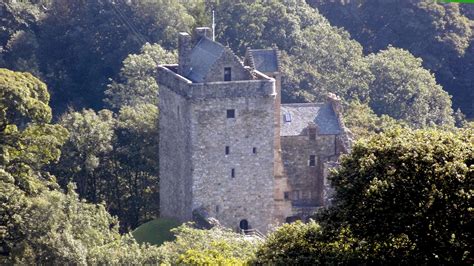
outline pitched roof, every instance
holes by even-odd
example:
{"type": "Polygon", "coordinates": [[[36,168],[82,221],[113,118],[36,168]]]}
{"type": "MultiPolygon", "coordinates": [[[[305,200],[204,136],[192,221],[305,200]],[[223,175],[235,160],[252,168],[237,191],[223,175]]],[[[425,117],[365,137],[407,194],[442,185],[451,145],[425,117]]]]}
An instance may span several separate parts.
{"type": "Polygon", "coordinates": [[[273,49],[249,49],[248,51],[254,67],[257,70],[264,73],[273,72],[278,72],[278,58],[277,51],[273,49]]]}
{"type": "Polygon", "coordinates": [[[198,42],[191,52],[190,57],[190,72],[185,76],[194,82],[203,82],[210,69],[219,57],[223,54],[224,50],[224,46],[218,43],[213,41],[206,37],[202,37],[198,42]]]}
{"type": "Polygon", "coordinates": [[[295,136],[302,135],[304,130],[310,122],[317,124],[319,134],[324,135],[334,135],[341,134],[342,132],[335,113],[330,103],[299,103],[295,104],[281,104],[281,123],[280,136],[295,136]],[[291,119],[285,119],[285,115],[289,118],[291,119]],[[285,121],[290,120],[292,121],[285,121]]]}

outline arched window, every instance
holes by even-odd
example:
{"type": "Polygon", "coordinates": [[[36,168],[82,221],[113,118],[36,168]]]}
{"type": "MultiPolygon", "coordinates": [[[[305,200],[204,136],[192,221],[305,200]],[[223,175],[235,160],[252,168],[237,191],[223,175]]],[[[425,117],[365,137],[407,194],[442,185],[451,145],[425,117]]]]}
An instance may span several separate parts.
{"type": "Polygon", "coordinates": [[[242,219],[244,220],[241,220],[239,225],[240,229],[244,230],[248,230],[249,229],[249,225],[247,220],[246,219],[242,219]]]}

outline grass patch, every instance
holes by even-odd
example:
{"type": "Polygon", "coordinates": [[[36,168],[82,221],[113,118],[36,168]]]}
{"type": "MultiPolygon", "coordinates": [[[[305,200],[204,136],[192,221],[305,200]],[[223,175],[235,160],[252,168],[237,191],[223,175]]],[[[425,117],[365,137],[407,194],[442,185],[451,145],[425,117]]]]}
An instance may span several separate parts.
{"type": "Polygon", "coordinates": [[[171,219],[159,218],[154,220],[153,220],[141,225],[132,232],[133,237],[135,238],[138,243],[147,243],[155,245],[160,245],[166,241],[171,241],[175,238],[173,234],[169,231],[181,224],[171,219]]]}

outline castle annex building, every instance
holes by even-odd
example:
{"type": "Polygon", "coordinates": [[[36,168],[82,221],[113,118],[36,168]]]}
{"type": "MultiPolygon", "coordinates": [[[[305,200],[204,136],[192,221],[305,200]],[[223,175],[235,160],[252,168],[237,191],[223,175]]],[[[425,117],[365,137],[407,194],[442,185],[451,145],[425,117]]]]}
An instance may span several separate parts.
{"type": "Polygon", "coordinates": [[[327,204],[329,188],[325,179],[329,167],[334,164],[342,153],[347,153],[350,143],[347,132],[341,120],[339,100],[333,95],[319,103],[281,104],[281,77],[277,49],[248,50],[243,61],[228,48],[208,38],[210,32],[209,28],[197,28],[193,36],[186,33],[179,33],[179,64],[159,66],[157,79],[160,85],[160,151],[160,208],[162,216],[187,221],[193,219],[193,211],[198,210],[218,219],[225,227],[246,229],[253,228],[266,232],[269,225],[283,222],[306,215],[317,208],[327,204]]]}

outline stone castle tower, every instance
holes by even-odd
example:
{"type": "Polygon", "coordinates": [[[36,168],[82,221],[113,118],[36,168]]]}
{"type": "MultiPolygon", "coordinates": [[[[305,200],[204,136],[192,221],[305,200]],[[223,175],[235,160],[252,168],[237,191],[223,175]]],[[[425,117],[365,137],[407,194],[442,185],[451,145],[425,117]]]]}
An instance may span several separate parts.
{"type": "Polygon", "coordinates": [[[323,206],[324,182],[323,177],[328,162],[335,161],[340,153],[346,152],[347,142],[337,108],[337,98],[326,104],[309,104],[305,106],[281,105],[281,80],[277,49],[248,50],[243,62],[228,48],[208,38],[210,34],[209,28],[197,28],[192,36],[186,33],[179,33],[179,63],[175,65],[162,65],[158,67],[157,81],[160,85],[160,126],[160,208],[162,216],[176,219],[182,222],[192,220],[195,210],[218,219],[223,225],[235,229],[255,228],[265,233],[270,225],[283,222],[296,215],[302,210],[297,203],[304,203],[304,208],[323,206]],[[300,145],[306,145],[301,153],[303,165],[298,168],[298,162],[292,162],[295,148],[300,145]],[[297,130],[288,119],[292,113],[295,117],[297,130]],[[308,142],[303,141],[314,131],[316,137],[308,142]],[[303,190],[313,190],[313,194],[303,194],[303,190]],[[310,182],[310,187],[303,183],[310,182]],[[292,183],[298,190],[293,190],[292,183]]]}

